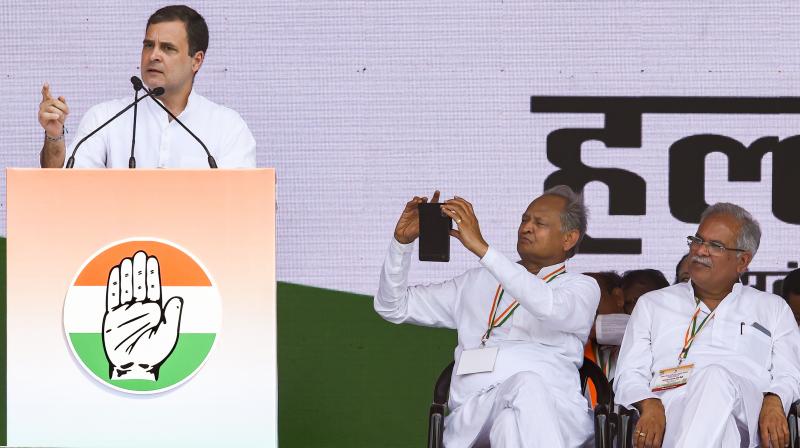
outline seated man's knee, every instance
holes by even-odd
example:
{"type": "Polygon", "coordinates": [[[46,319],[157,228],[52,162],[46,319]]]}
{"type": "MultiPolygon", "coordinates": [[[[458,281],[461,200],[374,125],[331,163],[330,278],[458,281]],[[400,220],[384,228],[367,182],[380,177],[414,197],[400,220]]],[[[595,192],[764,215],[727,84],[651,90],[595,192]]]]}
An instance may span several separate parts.
{"type": "Polygon", "coordinates": [[[545,383],[542,377],[537,373],[528,371],[525,371],[514,374],[503,382],[500,387],[499,392],[501,396],[507,399],[517,398],[521,398],[537,400],[542,400],[547,392],[545,383]]]}
{"type": "Polygon", "coordinates": [[[733,383],[731,372],[723,366],[716,364],[712,364],[699,369],[698,369],[692,373],[688,380],[687,384],[690,389],[694,389],[699,387],[704,388],[711,386],[728,387],[732,385],[733,383]]]}

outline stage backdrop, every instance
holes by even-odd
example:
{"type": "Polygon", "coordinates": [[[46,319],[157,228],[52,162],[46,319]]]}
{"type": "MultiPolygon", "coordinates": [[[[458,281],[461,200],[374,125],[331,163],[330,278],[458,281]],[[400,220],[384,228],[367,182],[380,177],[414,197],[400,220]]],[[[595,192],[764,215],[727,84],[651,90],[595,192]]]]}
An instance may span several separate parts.
{"type": "MultiPolygon", "coordinates": [[[[404,1],[388,2],[339,1],[189,2],[207,18],[211,36],[207,58],[197,78],[197,91],[242,113],[258,141],[258,165],[278,168],[278,280],[368,294],[376,289],[380,264],[403,204],[412,197],[441,189],[445,197],[462,196],[473,203],[488,243],[515,257],[516,228],[523,209],[548,185],[565,182],[584,188],[591,213],[590,235],[597,239],[572,263],[575,271],[656,267],[670,276],[705,203],[732,201],[747,207],[761,222],[765,234],[753,270],[781,272],[798,259],[800,209],[792,198],[798,193],[797,162],[798,106],[800,5],[790,1],[711,2],[669,1],[656,2],[404,1]],[[753,96],[769,98],[759,103],[741,99],[753,96]],[[618,99],[584,99],[580,96],[612,96],[618,99]],[[540,96],[565,96],[550,101],[540,96]]],[[[138,72],[140,47],[147,17],[161,2],[113,3],[94,0],[58,3],[35,0],[0,5],[3,56],[0,60],[0,164],[9,167],[36,167],[43,135],[35,119],[42,82],[49,81],[53,94],[65,96],[71,109],[67,127],[73,130],[91,104],[133,94],[128,78],[138,72]]],[[[450,264],[413,266],[411,279],[422,281],[444,278],[476,265],[474,257],[456,244],[450,264]]]]}
{"type": "MultiPolygon", "coordinates": [[[[764,226],[763,245],[752,266],[757,272],[783,272],[800,257],[796,166],[798,122],[796,98],[800,84],[800,4],[791,0],[741,1],[604,1],[304,1],[188,2],[206,17],[212,34],[207,57],[195,83],[198,92],[241,113],[258,141],[258,165],[277,168],[277,278],[283,281],[368,295],[343,294],[284,284],[280,322],[281,446],[407,446],[422,444],[431,383],[450,355],[452,335],[393,326],[379,320],[370,309],[382,259],[403,204],[414,195],[441,189],[446,197],[458,194],[474,203],[487,241],[514,257],[516,227],[524,207],[551,182],[583,183],[591,212],[590,235],[624,241],[594,243],[596,252],[577,255],[572,270],[659,268],[670,276],[703,202],[734,201],[750,209],[764,226]],[[545,99],[541,96],[614,96],[617,100],[545,99]],[[443,336],[434,353],[419,355],[433,345],[422,341],[434,333],[443,336]],[[739,101],[743,97],[785,98],[761,102],[739,101]],[[345,345],[346,356],[331,348],[345,345]],[[397,387],[384,388],[388,377],[397,387]]],[[[73,130],[91,104],[133,95],[128,80],[137,70],[146,17],[164,2],[51,1],[0,2],[0,167],[35,167],[43,138],[36,116],[42,82],[49,81],[55,94],[65,96],[72,110],[67,126],[73,130]]],[[[411,281],[430,281],[449,277],[477,265],[473,256],[455,244],[449,264],[414,263],[411,281]]]]}

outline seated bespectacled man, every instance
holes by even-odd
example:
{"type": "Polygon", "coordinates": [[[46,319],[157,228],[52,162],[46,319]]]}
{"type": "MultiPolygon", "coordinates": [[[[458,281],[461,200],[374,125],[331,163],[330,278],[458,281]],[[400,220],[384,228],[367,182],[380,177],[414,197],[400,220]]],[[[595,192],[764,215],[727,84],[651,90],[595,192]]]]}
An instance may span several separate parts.
{"type": "MultiPolygon", "coordinates": [[[[158,100],[205,143],[220,168],[256,168],[255,141],[246,124],[237,112],[208,100],[194,90],[194,79],[204,62],[209,40],[207,24],[201,15],[191,8],[180,4],[161,8],[151,15],[147,22],[142,46],[140,66],[142,82],[151,89],[162,87],[165,91],[158,100]]],[[[136,123],[135,168],[209,168],[209,163],[205,150],[195,139],[149,97],[138,103],[136,123]]],[[[54,97],[48,85],[42,87],[42,98],[37,118],[44,131],[44,144],[40,153],[40,163],[43,168],[56,168],[63,167],[79,141],[133,101],[133,96],[101,103],[89,109],[83,117],[68,149],[65,144],[65,123],[70,110],[64,96],[54,97]]],[[[82,144],[75,155],[75,168],[128,168],[133,136],[134,112],[131,108],[82,144]]]]}
{"type": "MultiPolygon", "coordinates": [[[[439,284],[408,286],[407,277],[414,242],[419,234],[417,206],[427,200],[416,196],[406,206],[399,220],[383,266],[379,289],[374,301],[375,310],[387,321],[456,329],[459,334],[449,398],[450,413],[445,419],[444,442],[448,448],[479,446],[506,447],[578,447],[586,443],[593,435],[592,413],[580,391],[578,369],[582,364],[584,348],[600,297],[598,283],[590,277],[569,271],[565,263],[575,252],[587,228],[586,210],[581,197],[565,186],[557,186],[546,191],[525,209],[518,229],[517,250],[521,260],[514,262],[489,245],[483,238],[471,204],[459,197],[442,203],[441,210],[453,219],[457,228],[450,233],[480,259],[481,266],[439,284]]],[[[438,191],[431,200],[438,201],[438,191]]]]}
{"type": "Polygon", "coordinates": [[[615,382],[615,401],[620,405],[639,408],[640,418],[634,431],[635,447],[785,447],[789,440],[786,416],[789,407],[800,391],[800,333],[787,304],[780,297],[740,284],[739,277],[746,270],[759,246],[761,233],[758,223],[741,207],[727,203],[718,203],[705,210],[696,234],[688,237],[690,281],[647,293],[639,299],[626,329],[617,366],[615,382]]]}

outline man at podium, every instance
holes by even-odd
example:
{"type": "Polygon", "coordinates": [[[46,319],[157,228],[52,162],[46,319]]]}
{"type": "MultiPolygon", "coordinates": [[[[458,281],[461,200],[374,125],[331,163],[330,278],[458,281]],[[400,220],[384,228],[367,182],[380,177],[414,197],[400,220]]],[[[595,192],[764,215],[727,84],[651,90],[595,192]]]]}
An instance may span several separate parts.
{"type": "MultiPolygon", "coordinates": [[[[211,155],[220,168],[255,167],[255,140],[246,124],[237,112],[212,102],[193,90],[193,81],[204,60],[209,38],[206,22],[200,14],[187,6],[176,5],[162,8],[151,15],[147,23],[141,55],[141,75],[144,85],[150,89],[163,88],[164,92],[158,99],[178,120],[174,119],[150,97],[137,103],[136,117],[133,109],[127,111],[82,143],[74,157],[74,168],[105,168],[209,168],[211,155]],[[181,123],[193,132],[186,132],[181,123]]],[[[41,167],[62,167],[80,141],[133,101],[133,96],[94,105],[83,117],[67,152],[64,125],[69,112],[64,96],[54,97],[48,84],[44,84],[38,117],[45,134],[45,140],[40,155],[41,167]]]]}

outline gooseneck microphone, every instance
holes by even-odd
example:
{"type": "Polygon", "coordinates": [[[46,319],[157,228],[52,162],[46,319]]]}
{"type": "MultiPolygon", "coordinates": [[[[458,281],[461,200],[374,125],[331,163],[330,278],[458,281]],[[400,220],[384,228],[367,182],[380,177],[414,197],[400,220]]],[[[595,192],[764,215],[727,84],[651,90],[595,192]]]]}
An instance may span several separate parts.
{"type": "MultiPolygon", "coordinates": [[[[134,151],[136,136],[136,125],[138,104],[134,101],[133,125],[131,151],[129,162],[129,169],[133,169],[136,167],[136,163],[134,155],[134,151]]],[[[138,95],[139,91],[143,88],[143,84],[140,78],[136,76],[132,76],[130,80],[132,84],[135,91],[135,100],[138,100],[138,95]]]]}
{"type": "Polygon", "coordinates": [[[70,169],[74,167],[75,160],[75,156],[79,148],[84,142],[120,116],[132,107],[133,107],[141,101],[149,97],[153,97],[163,95],[164,91],[163,87],[158,87],[147,92],[146,95],[138,98],[133,102],[124,108],[78,142],[67,162],[65,168],[70,169]]]}
{"type": "MultiPolygon", "coordinates": [[[[175,121],[185,130],[200,144],[207,154],[209,167],[213,169],[217,169],[217,165],[215,160],[206,146],[199,137],[198,137],[186,126],[165,106],[154,97],[158,95],[150,96],[156,104],[162,109],[175,121]]],[[[164,89],[160,87],[150,90],[146,87],[142,88],[149,94],[153,92],[158,89],[164,89]]]]}

